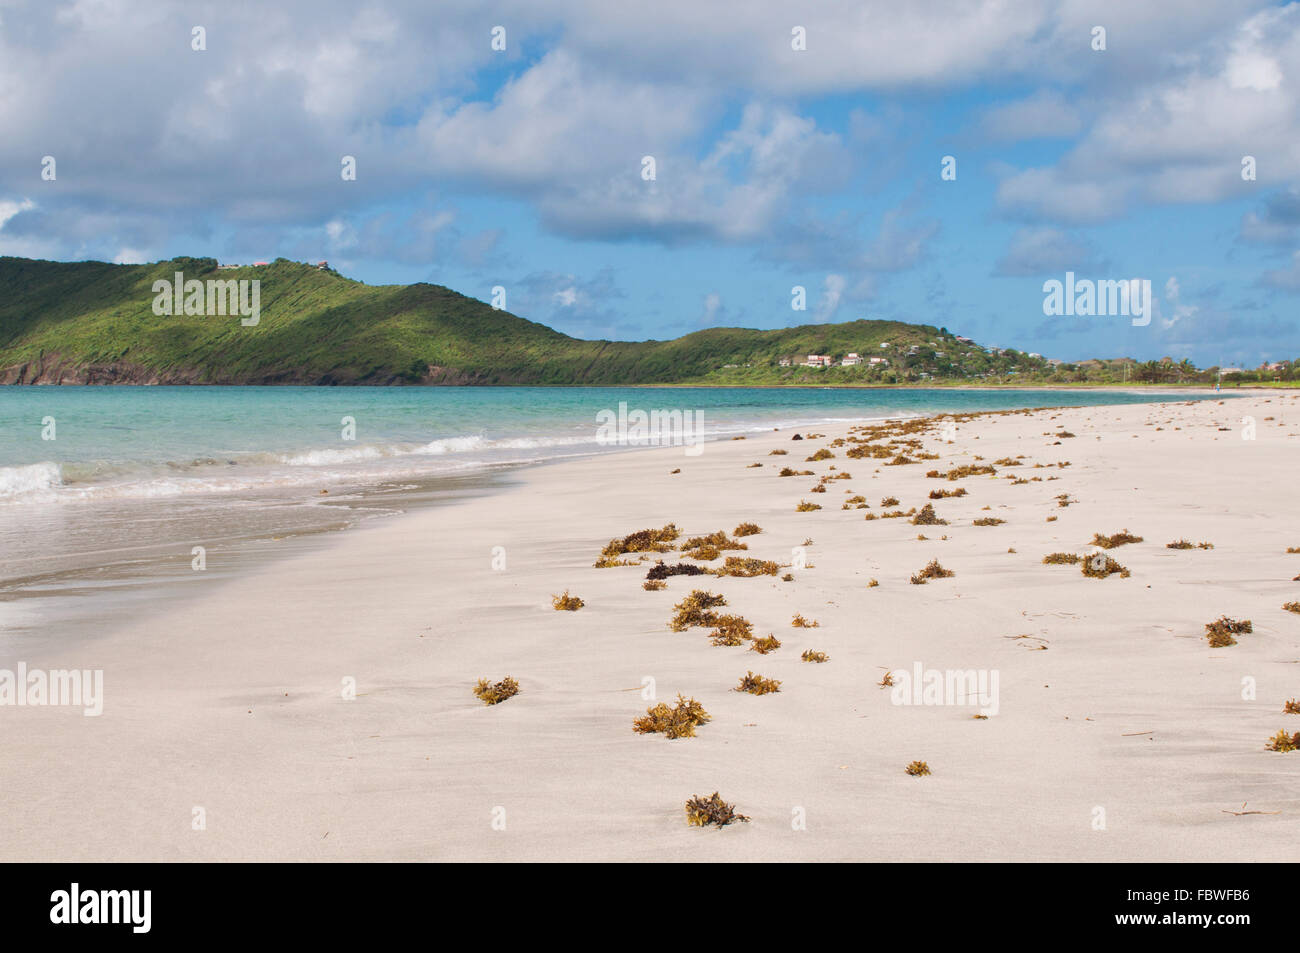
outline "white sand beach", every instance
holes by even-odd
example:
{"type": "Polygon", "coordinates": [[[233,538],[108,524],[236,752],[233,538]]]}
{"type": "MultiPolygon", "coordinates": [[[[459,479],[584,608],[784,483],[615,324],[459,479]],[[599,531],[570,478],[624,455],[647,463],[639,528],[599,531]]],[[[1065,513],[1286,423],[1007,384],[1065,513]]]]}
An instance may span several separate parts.
{"type": "Polygon", "coordinates": [[[66,707],[2,708],[0,855],[12,860],[804,860],[1294,861],[1300,839],[1300,755],[1264,749],[1278,730],[1300,731],[1300,715],[1282,713],[1285,700],[1300,696],[1300,615],[1281,607],[1300,598],[1300,521],[1296,521],[1300,395],[1257,392],[1246,398],[988,414],[914,435],[940,459],[895,466],[833,446],[834,459],[804,462],[851,428],[796,442],[790,430],[707,445],[698,457],[668,446],[523,469],[510,489],[339,534],[322,546],[85,642],[24,659],[31,666],[104,670],[103,715],[66,707]],[[746,520],[763,527],[737,555],[790,563],[805,540],[808,566],[752,578],[670,577],[662,592],[642,589],[648,566],[593,568],[609,539],[674,522],[685,537],[732,529],[746,520]],[[915,666],[997,673],[997,713],[980,720],[971,705],[898,705],[879,681],[915,666]],[[711,645],[704,629],[669,630],[673,607],[694,588],[712,591],[782,646],[771,654],[711,645]],[[694,696],[713,717],[691,739],[633,732],[649,676],[661,701],[694,696]],[[1044,565],[1049,552],[1092,553],[1092,536],[1124,530],[1144,539],[1108,551],[1131,575],[1087,578],[1077,565],[1044,565]],[[752,820],[720,829],[688,827],[683,802],[716,791],[752,820]],[[1254,624],[1232,647],[1210,648],[1204,626],[1224,615],[1254,624]],[[517,678],[519,695],[489,707],[471,693],[478,678],[517,678]],[[926,472],[1023,456],[1018,465],[958,480],[926,477],[926,472]],[[782,681],[780,692],[759,697],[731,690],[748,670],[782,681]],[[947,526],[863,516],[931,504],[947,526]],[[934,558],[956,575],[913,586],[908,579],[934,558]],[[550,598],[567,590],[586,602],[578,612],[554,611],[550,598]],[[929,491],[961,487],[968,495],[931,501],[929,491]],[[806,648],[829,654],[824,665],[800,661],[806,648]],[[914,759],[928,763],[929,777],[904,773],[914,759]],[[813,494],[818,476],[851,473],[813,494]],[[1179,538],[1214,548],[1166,549],[1179,538]],[[818,475],[777,477],[782,465],[818,475]],[[1243,439],[1243,418],[1254,418],[1254,439],[1243,439]],[[870,508],[840,508],[858,494],[870,508]],[[795,613],[820,626],[792,628],[795,613]],[[823,509],[796,513],[802,499],[823,509]]]}

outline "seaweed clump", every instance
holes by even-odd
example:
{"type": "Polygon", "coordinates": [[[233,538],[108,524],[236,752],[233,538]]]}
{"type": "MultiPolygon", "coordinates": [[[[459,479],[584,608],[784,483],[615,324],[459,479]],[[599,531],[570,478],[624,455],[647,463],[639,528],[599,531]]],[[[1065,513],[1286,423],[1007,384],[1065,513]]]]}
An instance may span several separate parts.
{"type": "Polygon", "coordinates": [[[695,795],[686,802],[685,809],[688,822],[691,826],[703,827],[713,825],[724,827],[735,822],[749,822],[750,818],[736,812],[734,804],[729,804],[722,800],[719,793],[715,791],[710,797],[695,795]]]}
{"type": "Polygon", "coordinates": [[[826,653],[809,649],[804,651],[801,655],[801,659],[806,662],[823,663],[828,661],[829,657],[826,653]]]}
{"type": "Polygon", "coordinates": [[[648,709],[646,715],[635,720],[633,726],[636,733],[664,733],[668,739],[695,737],[695,728],[710,721],[711,717],[694,698],[686,699],[678,693],[676,706],[670,707],[662,702],[648,709]]]}
{"type": "Polygon", "coordinates": [[[768,654],[780,647],[782,643],[773,635],[767,636],[769,637],[752,639],[750,650],[758,653],[764,655],[768,654]]]}
{"type": "Polygon", "coordinates": [[[620,558],[616,556],[607,556],[601,555],[593,565],[596,568],[610,568],[622,566],[632,566],[640,564],[638,560],[620,558]]]}
{"type": "Polygon", "coordinates": [[[603,548],[601,556],[612,557],[630,553],[653,552],[665,552],[671,547],[667,546],[681,535],[675,524],[670,523],[659,529],[646,529],[634,532],[620,539],[613,539],[603,548]]]}
{"type": "Polygon", "coordinates": [[[943,474],[936,470],[927,472],[927,476],[936,478],[942,475],[946,480],[953,481],[968,477],[987,474],[996,475],[996,470],[993,466],[985,465],[963,465],[951,469],[943,474]]]}
{"type": "Polygon", "coordinates": [[[913,525],[948,525],[948,521],[938,517],[931,503],[926,503],[923,507],[910,521],[913,525]]]}
{"type": "Polygon", "coordinates": [[[1290,735],[1284,730],[1280,730],[1266,745],[1266,749],[1282,753],[1300,750],[1300,731],[1290,735]]]}
{"type": "Polygon", "coordinates": [[[752,624],[741,616],[726,614],[717,616],[714,623],[715,627],[709,634],[709,638],[714,646],[724,647],[742,645],[746,639],[752,638],[752,624]]]}
{"type": "Polygon", "coordinates": [[[519,693],[520,689],[518,683],[514,678],[508,676],[493,684],[484,678],[479,679],[473,693],[487,705],[495,705],[519,693]]]}
{"type": "Polygon", "coordinates": [[[553,595],[552,600],[553,608],[559,611],[576,611],[582,608],[585,604],[581,598],[570,595],[567,589],[562,595],[553,595]]]}
{"type": "Polygon", "coordinates": [[[1130,577],[1130,571],[1107,554],[1096,553],[1081,560],[1081,571],[1083,575],[1092,578],[1105,578],[1116,573],[1120,574],[1121,578],[1126,578],[1130,577]]]}
{"type": "Polygon", "coordinates": [[[959,487],[954,490],[940,489],[929,491],[929,498],[933,500],[943,499],[953,497],[961,497],[966,495],[967,491],[965,487],[959,487]]]}
{"type": "Polygon", "coordinates": [[[1236,635],[1253,633],[1253,626],[1251,620],[1234,620],[1223,615],[1217,620],[1205,625],[1207,639],[1211,647],[1216,648],[1231,646],[1237,644],[1236,635]]]}
{"type": "Polygon", "coordinates": [[[756,675],[750,671],[740,679],[739,684],[734,690],[740,692],[744,692],[756,695],[762,695],[779,692],[781,681],[767,678],[760,675],[756,675]]]}
{"type": "Polygon", "coordinates": [[[677,575],[701,575],[706,574],[706,570],[696,565],[687,563],[679,563],[675,565],[667,565],[662,561],[658,561],[648,570],[646,580],[662,580],[677,575]]]}
{"type": "Polygon", "coordinates": [[[725,596],[694,589],[682,602],[675,606],[676,614],[669,624],[674,631],[682,631],[693,626],[712,626],[717,624],[720,618],[712,609],[726,605],[725,596]]]}
{"type": "Polygon", "coordinates": [[[1094,534],[1092,545],[1107,549],[1111,549],[1123,545],[1131,543],[1139,543],[1143,541],[1143,537],[1132,535],[1125,529],[1109,537],[1099,533],[1094,534]]]}
{"type": "Polygon", "coordinates": [[[762,532],[761,527],[752,522],[742,522],[737,526],[733,532],[733,536],[740,537],[755,535],[762,532]]]}
{"type": "Polygon", "coordinates": [[[905,768],[905,772],[910,776],[925,776],[932,774],[927,762],[921,761],[913,761],[905,768]]]}
{"type": "Polygon", "coordinates": [[[775,561],[731,556],[727,556],[724,565],[713,570],[713,574],[719,576],[752,577],[763,575],[777,575],[780,568],[775,561]]]}
{"type": "Polygon", "coordinates": [[[717,533],[705,533],[705,536],[693,536],[681,544],[681,551],[687,555],[693,550],[712,549],[710,550],[750,549],[745,543],[728,537],[724,529],[719,529],[717,533]]]}
{"type": "Polygon", "coordinates": [[[910,577],[910,582],[915,585],[925,585],[930,579],[954,577],[955,572],[943,568],[937,559],[933,559],[921,570],[910,577]]]}

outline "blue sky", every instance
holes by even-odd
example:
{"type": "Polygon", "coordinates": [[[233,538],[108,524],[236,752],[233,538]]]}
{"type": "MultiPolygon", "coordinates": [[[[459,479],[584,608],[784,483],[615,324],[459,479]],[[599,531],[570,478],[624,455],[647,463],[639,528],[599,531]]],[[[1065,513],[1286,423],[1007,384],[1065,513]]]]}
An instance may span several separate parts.
{"type": "Polygon", "coordinates": [[[233,261],[328,258],[342,273],[372,283],[432,281],[485,300],[501,285],[510,311],[580,337],[665,338],[711,326],[773,327],[870,317],[933,323],[981,341],[1071,360],[1122,355],[1248,365],[1300,355],[1300,4],[1242,2],[819,4],[660,2],[646,8],[586,0],[474,3],[131,3],[108,0],[0,5],[0,254],[68,260],[152,261],[189,253],[233,261]],[[1083,278],[1151,280],[1157,313],[1146,328],[1119,317],[1044,317],[1042,282],[1070,271],[1083,278]],[[340,177],[342,156],[356,157],[356,181],[340,177]],[[791,309],[793,286],[807,288],[807,310],[791,309]],[[940,179],[943,156],[956,158],[956,179],[940,179]],[[55,157],[56,178],[42,179],[43,157],[55,157]],[[505,27],[505,50],[491,48],[495,26],[505,27]],[[657,162],[653,182],[641,176],[645,155],[657,162]],[[1254,157],[1256,177],[1242,178],[1244,156],[1254,157]]]}

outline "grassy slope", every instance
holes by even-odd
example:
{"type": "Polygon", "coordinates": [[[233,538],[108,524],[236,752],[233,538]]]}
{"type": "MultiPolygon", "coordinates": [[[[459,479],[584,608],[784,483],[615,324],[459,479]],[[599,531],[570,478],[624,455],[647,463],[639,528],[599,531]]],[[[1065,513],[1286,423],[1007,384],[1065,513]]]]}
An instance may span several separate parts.
{"type": "MultiPolygon", "coordinates": [[[[267,266],[217,272],[213,259],[183,259],[146,266],[48,262],[6,258],[0,260],[0,369],[54,357],[75,365],[127,365],[156,372],[186,373],[203,382],[322,382],[461,381],[483,383],[649,383],[707,381],[726,363],[761,365],[770,382],[780,355],[868,350],[883,340],[911,344],[935,337],[936,329],[890,322],[858,322],[767,331],[714,328],[666,342],[580,341],[436,285],[370,286],[284,259],[267,266]],[[176,270],[196,279],[261,279],[261,322],[256,328],[244,328],[236,317],[154,316],[152,283],[159,278],[171,280],[176,270]]],[[[819,371],[785,371],[785,376],[820,381],[819,371]]]]}
{"type": "MultiPolygon", "coordinates": [[[[46,379],[74,380],[79,370],[92,369],[95,382],[151,380],[220,383],[734,384],[887,384],[899,382],[1006,384],[1207,383],[1214,374],[1155,362],[1110,361],[1085,367],[1049,368],[1045,360],[1013,352],[995,356],[958,342],[931,326],[888,321],[862,321],[771,330],[712,328],[667,341],[621,342],[579,340],[436,285],[371,286],[283,258],[266,267],[218,271],[214,260],[188,258],[148,265],[115,265],[97,262],[64,263],[0,257],[0,371],[27,366],[23,379],[31,380],[36,370],[59,365],[46,379]],[[152,312],[154,280],[172,278],[178,270],[188,279],[261,279],[261,324],[244,328],[237,317],[156,316],[152,312]],[[778,367],[780,357],[824,353],[840,356],[851,351],[889,358],[889,369],[778,367]]],[[[1300,374],[1294,367],[1281,374],[1224,379],[1228,386],[1276,376],[1293,387],[1300,374]]]]}

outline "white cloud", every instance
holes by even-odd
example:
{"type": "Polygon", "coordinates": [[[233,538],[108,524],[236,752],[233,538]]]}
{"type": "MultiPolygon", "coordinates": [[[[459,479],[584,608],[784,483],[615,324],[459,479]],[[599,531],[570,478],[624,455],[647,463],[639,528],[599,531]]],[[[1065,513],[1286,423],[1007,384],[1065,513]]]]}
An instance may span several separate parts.
{"type": "Polygon", "coordinates": [[[35,203],[29,199],[24,199],[20,201],[4,200],[0,200],[0,230],[2,230],[8,221],[21,212],[30,210],[35,208],[35,203]]]}
{"type": "Polygon", "coordinates": [[[1170,276],[1165,283],[1165,300],[1173,306],[1173,314],[1166,318],[1157,306],[1157,312],[1160,318],[1160,326],[1166,330],[1172,328],[1181,321],[1195,316],[1201,309],[1195,305],[1180,303],[1181,290],[1179,282],[1176,276],[1170,276]]]}
{"type": "Polygon", "coordinates": [[[1136,88],[1114,89],[1108,102],[1099,104],[1097,121],[1057,165],[1022,170],[1005,178],[998,189],[999,208],[1012,217],[1060,222],[1098,222],[1120,217],[1142,203],[1214,202],[1236,197],[1255,184],[1242,182],[1240,160],[1245,154],[1258,157],[1260,184],[1284,182],[1300,177],[1300,3],[1258,12],[1235,27],[1225,50],[1205,45],[1194,61],[1167,78],[1136,88]]]}
{"type": "MultiPolygon", "coordinates": [[[[1002,141],[1074,134],[1088,113],[1099,117],[1059,163],[1011,172],[999,184],[998,207],[1010,217],[1053,223],[1107,221],[1145,202],[1213,201],[1243,189],[1231,151],[1259,155],[1262,185],[1300,178],[1298,5],[1271,7],[1258,0],[1097,3],[1086,0],[949,0],[921,5],[874,1],[792,7],[784,0],[754,0],[732,14],[689,0],[660,0],[649,12],[599,0],[505,0],[432,4],[418,0],[369,0],[361,5],[293,0],[278,5],[176,5],[79,0],[6,8],[0,56],[0,194],[24,194],[39,179],[34,157],[55,154],[61,175],[42,211],[61,254],[160,247],[192,225],[201,236],[217,225],[313,230],[337,251],[377,254],[390,247],[379,228],[363,228],[367,210],[436,182],[529,201],[547,229],[575,238],[760,243],[793,234],[790,219],[814,214],[807,197],[899,163],[895,93],[958,91],[989,80],[1009,89],[1047,87],[989,111],[984,131],[1002,141]],[[810,98],[852,93],[872,102],[872,113],[853,112],[845,136],[811,117],[810,98]],[[1087,50],[1088,30],[1106,22],[1111,46],[1104,55],[1087,50]],[[498,21],[509,26],[508,52],[492,53],[487,29],[498,21]],[[640,159],[648,153],[660,160],[656,182],[640,179],[640,159]],[[339,180],[340,156],[358,157],[358,181],[339,180]],[[190,24],[206,25],[208,50],[190,50],[190,24]],[[807,27],[808,51],[790,49],[790,28],[807,27]],[[102,225],[129,217],[126,232],[102,225]],[[331,220],[352,230],[330,234],[331,220]],[[498,75],[514,77],[492,93],[498,75]]],[[[857,261],[821,259],[857,287],[867,274],[907,268],[921,260],[937,223],[885,221],[880,239],[856,248],[857,261]]],[[[455,226],[430,219],[408,223],[416,261],[450,239],[455,226]]]]}
{"type": "Polygon", "coordinates": [[[725,241],[748,241],[766,237],[779,213],[842,175],[844,157],[838,136],[818,130],[814,122],[785,110],[752,103],[744,109],[737,127],[723,134],[708,154],[698,161],[679,151],[656,154],[657,178],[648,182],[640,176],[640,151],[627,150],[635,161],[611,173],[545,183],[538,200],[544,222],[557,231],[578,237],[656,239],[670,243],[697,238],[710,238],[725,241]]]}
{"type": "Polygon", "coordinates": [[[1077,134],[1083,126],[1079,111],[1055,90],[1040,90],[1025,98],[991,108],[981,118],[981,128],[985,136],[993,140],[1008,142],[1045,138],[1068,138],[1077,134]]]}
{"type": "Polygon", "coordinates": [[[1087,272],[1101,266],[1092,247],[1077,237],[1059,229],[1049,227],[1019,228],[1012,237],[1007,250],[994,269],[994,274],[1006,276],[1035,276],[1066,271],[1087,272]]]}

